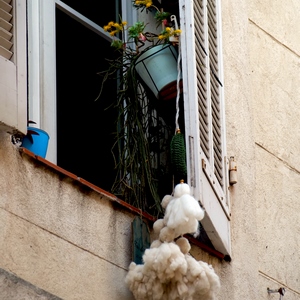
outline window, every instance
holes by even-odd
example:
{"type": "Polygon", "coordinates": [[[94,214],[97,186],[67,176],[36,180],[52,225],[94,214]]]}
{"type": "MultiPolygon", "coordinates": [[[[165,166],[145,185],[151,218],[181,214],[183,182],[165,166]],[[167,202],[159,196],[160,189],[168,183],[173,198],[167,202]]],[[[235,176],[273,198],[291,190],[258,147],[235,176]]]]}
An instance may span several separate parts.
{"type": "MultiPolygon", "coordinates": [[[[112,20],[117,20],[120,13],[126,14],[128,23],[132,23],[136,20],[135,12],[132,8],[132,1],[120,0],[113,1],[103,10],[103,4],[93,1],[28,0],[29,44],[29,117],[49,133],[50,137],[47,159],[75,174],[109,191],[115,175],[111,151],[113,140],[112,135],[115,128],[112,121],[117,111],[109,111],[105,109],[115,95],[116,87],[113,83],[107,86],[101,101],[95,101],[99,91],[100,80],[97,76],[98,71],[105,69],[105,57],[114,58],[110,46],[110,38],[101,27],[112,20]]],[[[193,1],[179,0],[179,13],[182,32],[181,45],[183,89],[183,102],[180,109],[184,114],[180,119],[186,139],[188,175],[188,182],[192,188],[195,198],[199,200],[206,210],[206,217],[201,223],[214,247],[223,254],[230,254],[230,219],[225,140],[224,102],[222,82],[223,78],[222,71],[219,0],[205,0],[193,1]]],[[[163,109],[170,124],[175,125],[175,112],[171,115],[169,109],[163,109]]],[[[167,1],[168,5],[173,6],[174,2],[167,1]]]]}
{"type": "Polygon", "coordinates": [[[37,122],[40,127],[48,132],[50,137],[47,159],[69,171],[103,188],[108,190],[113,177],[114,162],[111,154],[113,124],[109,121],[114,119],[114,112],[106,110],[115,94],[116,86],[111,85],[106,87],[101,101],[95,101],[99,93],[100,87],[100,78],[96,73],[106,68],[105,58],[114,58],[110,46],[110,37],[103,31],[102,26],[119,15],[121,7],[120,1],[111,1],[109,8],[103,9],[102,3],[93,1],[43,1],[29,0],[28,5],[29,22],[30,26],[29,35],[29,114],[31,119],[37,122]],[[40,42],[41,36],[44,43],[40,42]]]}
{"type": "Polygon", "coordinates": [[[221,35],[220,4],[218,0],[201,0],[192,2],[181,0],[180,8],[185,7],[181,11],[181,26],[183,30],[182,40],[182,64],[184,91],[185,119],[185,127],[188,162],[188,182],[192,187],[194,196],[201,202],[206,211],[206,216],[201,222],[207,234],[215,248],[222,253],[230,255],[230,217],[228,187],[227,164],[225,140],[224,99],[222,83],[221,35]]]}
{"type": "MultiPolygon", "coordinates": [[[[132,1],[112,1],[109,6],[104,9],[102,3],[93,1],[61,1],[57,0],[45,1],[30,0],[28,9],[30,26],[29,37],[29,97],[30,101],[29,110],[31,119],[37,122],[40,127],[48,132],[50,137],[47,159],[82,178],[110,192],[116,177],[115,162],[111,152],[115,139],[117,109],[107,109],[116,99],[116,82],[106,85],[100,99],[95,101],[100,91],[101,79],[96,73],[107,69],[107,58],[113,59],[114,52],[110,46],[112,38],[101,28],[112,20],[118,20],[121,13],[130,25],[134,23],[136,11],[132,6],[132,1]]],[[[170,180],[168,192],[173,185],[170,180]]]]}
{"type": "Polygon", "coordinates": [[[14,130],[18,130],[26,134],[27,118],[27,85],[26,52],[26,2],[19,0],[7,0],[5,1],[0,1],[0,91],[0,123],[7,125],[14,130]]]}

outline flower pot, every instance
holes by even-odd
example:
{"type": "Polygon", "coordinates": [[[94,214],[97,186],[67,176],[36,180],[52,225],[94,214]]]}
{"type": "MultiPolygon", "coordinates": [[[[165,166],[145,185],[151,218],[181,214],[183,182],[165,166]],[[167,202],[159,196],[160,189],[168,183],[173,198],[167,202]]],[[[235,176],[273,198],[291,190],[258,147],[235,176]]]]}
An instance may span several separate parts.
{"type": "Polygon", "coordinates": [[[23,139],[22,144],[21,146],[27,149],[35,154],[44,158],[46,157],[47,150],[48,146],[49,136],[45,131],[38,128],[33,127],[29,127],[27,128],[28,132],[32,131],[37,134],[30,134],[32,138],[32,142],[29,136],[29,132],[23,139]]]}
{"type": "Polygon", "coordinates": [[[177,75],[178,77],[177,61],[178,55],[176,49],[170,44],[165,44],[163,45],[157,45],[143,53],[140,56],[137,60],[135,67],[137,72],[143,81],[150,89],[158,99],[168,100],[176,97],[177,93],[177,75]]]}

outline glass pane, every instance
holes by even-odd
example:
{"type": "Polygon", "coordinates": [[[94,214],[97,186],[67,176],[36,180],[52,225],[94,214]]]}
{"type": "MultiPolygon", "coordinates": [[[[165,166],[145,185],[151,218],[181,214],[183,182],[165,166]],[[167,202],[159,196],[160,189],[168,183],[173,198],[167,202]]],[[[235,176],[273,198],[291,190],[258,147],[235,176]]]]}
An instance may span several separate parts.
{"type": "Polygon", "coordinates": [[[83,0],[63,0],[63,2],[72,8],[92,21],[102,27],[110,21],[118,20],[118,17],[121,11],[120,6],[120,0],[110,0],[109,3],[104,6],[103,1],[87,0],[81,1],[83,0]]]}

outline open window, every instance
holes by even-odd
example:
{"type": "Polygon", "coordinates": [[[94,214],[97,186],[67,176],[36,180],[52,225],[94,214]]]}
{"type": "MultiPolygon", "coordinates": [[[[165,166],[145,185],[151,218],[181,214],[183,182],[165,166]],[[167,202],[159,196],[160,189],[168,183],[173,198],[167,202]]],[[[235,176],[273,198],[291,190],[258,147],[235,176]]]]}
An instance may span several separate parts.
{"type": "MultiPolygon", "coordinates": [[[[30,119],[35,120],[41,128],[46,130],[50,136],[50,140],[47,159],[102,188],[110,191],[115,178],[115,163],[111,151],[114,141],[115,125],[113,121],[118,113],[117,109],[107,110],[111,101],[116,95],[116,81],[106,85],[100,100],[95,101],[98,95],[101,80],[96,73],[106,68],[106,58],[114,58],[114,54],[110,47],[110,36],[101,28],[111,20],[118,20],[120,13],[131,24],[137,19],[131,1],[120,0],[112,1],[104,10],[103,3],[95,1],[28,0],[29,44],[29,109],[30,119]]],[[[230,210],[228,190],[225,132],[221,39],[220,5],[219,0],[188,1],[184,0],[175,1],[163,0],[160,3],[176,11],[182,31],[180,46],[182,65],[183,93],[181,97],[180,108],[181,113],[180,126],[186,138],[187,168],[187,181],[192,188],[193,194],[201,203],[206,211],[205,219],[201,223],[208,237],[215,249],[230,256],[230,210]]],[[[175,124],[175,105],[166,102],[160,104],[159,111],[165,123],[170,126],[173,135],[175,124]]],[[[173,184],[171,176],[166,176],[161,192],[162,196],[171,192],[173,184]]]]}
{"type": "MultiPolygon", "coordinates": [[[[28,0],[28,8],[30,29],[29,34],[29,96],[30,102],[29,109],[30,119],[35,120],[41,128],[47,131],[50,136],[49,146],[46,158],[59,166],[100,187],[111,192],[116,176],[115,164],[119,157],[112,150],[115,143],[116,121],[119,107],[111,107],[116,98],[117,83],[112,81],[105,85],[100,98],[96,101],[101,85],[101,78],[97,73],[107,69],[107,59],[114,60],[114,52],[110,45],[112,38],[103,28],[109,21],[118,20],[120,15],[130,24],[135,23],[137,11],[133,7],[131,1],[112,1],[109,6],[104,9],[102,3],[93,1],[28,0]]],[[[146,135],[152,134],[157,136],[151,141],[151,147],[158,149],[159,137],[162,133],[158,131],[158,124],[157,111],[148,105],[150,119],[143,121],[151,126],[146,135]]],[[[164,175],[159,178],[161,189],[160,193],[161,197],[172,189],[172,181],[170,177],[164,175]],[[167,187],[162,183],[165,179],[169,182],[167,187]]],[[[139,196],[142,203],[147,203],[145,196],[142,192],[139,196]]],[[[160,170],[160,156],[153,165],[160,170]]],[[[167,108],[162,108],[167,119],[169,112],[167,108]]],[[[175,121],[170,119],[172,126],[175,121]]]]}
{"type": "Polygon", "coordinates": [[[47,131],[50,137],[48,150],[46,158],[61,167],[109,191],[113,179],[114,162],[111,153],[113,138],[114,125],[112,121],[115,117],[116,111],[107,109],[110,105],[111,100],[116,96],[116,83],[112,82],[106,86],[102,97],[99,101],[95,101],[99,93],[101,80],[97,73],[107,67],[107,62],[105,58],[113,59],[114,54],[110,47],[110,36],[102,30],[103,25],[120,14],[122,5],[120,0],[112,1],[104,10],[103,3],[92,1],[64,1],[54,0],[42,1],[28,0],[29,42],[29,117],[36,122],[39,127],[47,131]]]}

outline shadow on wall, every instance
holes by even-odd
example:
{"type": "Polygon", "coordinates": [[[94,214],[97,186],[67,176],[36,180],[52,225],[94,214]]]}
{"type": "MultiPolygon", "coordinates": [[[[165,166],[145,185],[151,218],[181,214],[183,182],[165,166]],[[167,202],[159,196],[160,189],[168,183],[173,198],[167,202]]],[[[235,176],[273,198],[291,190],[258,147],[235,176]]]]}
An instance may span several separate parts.
{"type": "Polygon", "coordinates": [[[36,300],[40,299],[45,300],[62,300],[62,299],[39,288],[20,278],[0,268],[0,281],[1,299],[17,300],[21,299],[36,300]]]}

